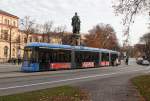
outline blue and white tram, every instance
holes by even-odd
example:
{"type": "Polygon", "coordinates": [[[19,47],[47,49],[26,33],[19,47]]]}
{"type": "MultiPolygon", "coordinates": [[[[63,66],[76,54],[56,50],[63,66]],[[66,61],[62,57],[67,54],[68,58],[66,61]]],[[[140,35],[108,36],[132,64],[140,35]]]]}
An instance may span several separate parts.
{"type": "Polygon", "coordinates": [[[106,66],[110,66],[114,60],[114,59],[118,58],[119,54],[117,51],[115,51],[104,49],[95,48],[79,46],[61,45],[56,44],[40,43],[30,43],[26,45],[24,49],[24,56],[23,63],[21,69],[22,71],[27,72],[47,71],[49,70],[68,69],[86,68],[106,66]]]}

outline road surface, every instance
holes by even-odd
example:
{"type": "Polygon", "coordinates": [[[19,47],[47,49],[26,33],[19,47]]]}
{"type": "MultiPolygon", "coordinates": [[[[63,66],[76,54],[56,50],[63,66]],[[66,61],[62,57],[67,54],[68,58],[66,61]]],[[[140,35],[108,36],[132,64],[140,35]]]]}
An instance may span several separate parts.
{"type": "MultiPolygon", "coordinates": [[[[130,64],[128,66],[124,65],[121,65],[117,67],[107,67],[97,68],[83,69],[71,70],[55,71],[36,73],[20,73],[18,67],[13,67],[13,69],[7,70],[4,70],[5,66],[3,66],[3,71],[1,71],[0,75],[3,78],[0,78],[0,95],[5,95],[23,92],[30,91],[47,88],[59,86],[64,85],[70,85],[79,87],[85,89],[90,92],[92,100],[94,101],[98,101],[101,97],[101,101],[136,101],[135,99],[133,100],[131,96],[127,97],[127,96],[131,95],[128,93],[131,93],[129,88],[131,87],[130,83],[128,83],[129,79],[137,75],[145,74],[146,73],[150,73],[150,67],[148,66],[140,66],[136,64],[134,60],[131,60],[130,64]],[[12,71],[12,74],[18,74],[15,76],[9,77],[5,76],[7,77],[2,76],[7,74],[10,75],[11,73],[12,71]],[[2,72],[7,71],[7,73],[3,74],[5,73],[2,72]],[[128,98],[129,99],[122,98],[124,97],[128,98]],[[115,95],[119,95],[120,96],[115,96],[115,95]],[[117,98],[121,99],[117,100],[117,98]]],[[[2,69],[1,65],[0,69],[2,69]]],[[[135,98],[137,97],[136,95],[135,98]]]]}

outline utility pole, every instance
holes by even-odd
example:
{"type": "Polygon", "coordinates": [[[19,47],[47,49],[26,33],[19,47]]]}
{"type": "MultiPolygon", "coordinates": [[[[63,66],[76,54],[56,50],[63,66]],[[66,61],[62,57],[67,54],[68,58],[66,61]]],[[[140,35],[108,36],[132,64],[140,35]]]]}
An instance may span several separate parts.
{"type": "Polygon", "coordinates": [[[150,10],[149,12],[149,20],[148,27],[150,33],[150,10]]]}

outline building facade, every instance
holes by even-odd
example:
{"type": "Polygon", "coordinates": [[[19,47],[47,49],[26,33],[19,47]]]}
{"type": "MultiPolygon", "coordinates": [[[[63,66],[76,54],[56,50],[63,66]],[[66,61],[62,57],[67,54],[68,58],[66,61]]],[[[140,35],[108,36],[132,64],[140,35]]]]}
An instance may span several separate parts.
{"type": "MultiPolygon", "coordinates": [[[[27,40],[26,34],[25,34],[23,30],[22,32],[19,28],[19,17],[16,16],[4,11],[0,10],[0,62],[4,61],[8,61],[6,60],[13,58],[18,58],[18,57],[22,58],[23,56],[24,51],[24,47],[27,43],[25,42],[42,42],[43,42],[44,39],[44,42],[48,42],[47,41],[47,36],[48,38],[47,34],[38,34],[34,33],[29,35],[28,40],[28,41],[27,40]]],[[[49,38],[51,44],[52,43],[56,43],[60,44],[62,43],[61,40],[60,35],[58,35],[54,33],[52,33],[50,39],[49,38]]]]}

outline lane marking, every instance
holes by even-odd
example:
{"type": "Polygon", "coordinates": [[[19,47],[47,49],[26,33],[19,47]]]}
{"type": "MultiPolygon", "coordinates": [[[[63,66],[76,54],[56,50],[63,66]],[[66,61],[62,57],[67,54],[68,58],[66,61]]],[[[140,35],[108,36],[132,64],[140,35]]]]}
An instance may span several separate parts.
{"type": "Polygon", "coordinates": [[[49,84],[58,83],[62,82],[71,81],[85,79],[99,77],[108,76],[117,74],[126,73],[135,72],[140,71],[147,70],[150,68],[148,68],[144,69],[135,70],[131,71],[125,72],[120,71],[122,72],[113,73],[105,74],[95,75],[84,77],[75,78],[69,79],[60,80],[47,82],[35,83],[25,85],[15,86],[11,86],[4,88],[0,88],[0,90],[6,90],[10,89],[21,88],[35,86],[49,84]]]}

